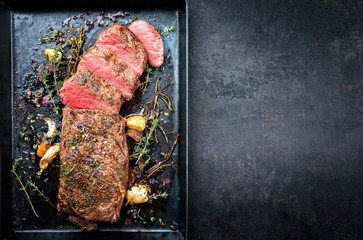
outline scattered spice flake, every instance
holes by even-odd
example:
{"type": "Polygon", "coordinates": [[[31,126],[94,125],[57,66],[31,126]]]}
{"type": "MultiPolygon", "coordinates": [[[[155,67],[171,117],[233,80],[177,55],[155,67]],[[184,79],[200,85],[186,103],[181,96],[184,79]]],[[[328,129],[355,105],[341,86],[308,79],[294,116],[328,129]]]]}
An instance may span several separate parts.
{"type": "Polygon", "coordinates": [[[130,226],[134,226],[134,224],[130,219],[126,219],[125,221],[125,225],[130,226]]]}
{"type": "Polygon", "coordinates": [[[130,19],[129,20],[129,24],[131,24],[135,21],[138,20],[138,17],[134,16],[136,17],[134,17],[130,19]]]}
{"type": "Polygon", "coordinates": [[[52,101],[51,103],[50,101],[46,103],[45,106],[47,106],[52,105],[52,101]]]}
{"type": "Polygon", "coordinates": [[[78,152],[74,149],[70,149],[76,154],[78,154],[78,152]]]}
{"type": "MultiPolygon", "coordinates": [[[[78,34],[78,31],[74,31],[69,37],[69,38],[72,37],[76,34],[78,34]]],[[[68,38],[68,37],[65,36],[64,38],[68,38]]]]}
{"type": "Polygon", "coordinates": [[[173,224],[171,224],[170,227],[171,230],[176,231],[177,230],[177,226],[176,226],[173,224]]]}
{"type": "Polygon", "coordinates": [[[163,180],[164,183],[167,184],[171,182],[171,180],[166,178],[166,179],[163,180]]]}

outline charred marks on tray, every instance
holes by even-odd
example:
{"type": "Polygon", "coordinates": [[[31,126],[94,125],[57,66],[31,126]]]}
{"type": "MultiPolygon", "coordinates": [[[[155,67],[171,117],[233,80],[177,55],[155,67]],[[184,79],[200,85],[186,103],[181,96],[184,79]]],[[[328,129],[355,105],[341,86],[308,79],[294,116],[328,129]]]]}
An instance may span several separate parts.
{"type": "Polygon", "coordinates": [[[168,50],[165,58],[167,63],[167,64],[171,64],[172,62],[172,56],[169,48],[168,50]]]}

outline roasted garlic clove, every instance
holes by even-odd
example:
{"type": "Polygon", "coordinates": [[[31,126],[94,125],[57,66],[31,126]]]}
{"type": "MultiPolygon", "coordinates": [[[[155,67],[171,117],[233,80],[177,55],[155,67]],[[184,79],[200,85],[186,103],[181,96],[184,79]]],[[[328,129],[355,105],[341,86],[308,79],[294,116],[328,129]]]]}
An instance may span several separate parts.
{"type": "Polygon", "coordinates": [[[141,132],[145,129],[146,124],[146,120],[141,116],[132,116],[128,118],[127,119],[126,126],[131,129],[141,132]]]}
{"type": "Polygon", "coordinates": [[[54,49],[50,48],[49,48],[45,50],[44,53],[48,60],[51,61],[54,57],[54,63],[56,63],[60,61],[62,57],[62,53],[59,51],[55,51],[54,49]]]}
{"type": "Polygon", "coordinates": [[[146,185],[138,184],[136,184],[128,189],[126,194],[126,198],[129,204],[130,203],[132,205],[137,204],[141,204],[146,202],[149,200],[148,195],[148,194],[150,191],[146,185]]]}

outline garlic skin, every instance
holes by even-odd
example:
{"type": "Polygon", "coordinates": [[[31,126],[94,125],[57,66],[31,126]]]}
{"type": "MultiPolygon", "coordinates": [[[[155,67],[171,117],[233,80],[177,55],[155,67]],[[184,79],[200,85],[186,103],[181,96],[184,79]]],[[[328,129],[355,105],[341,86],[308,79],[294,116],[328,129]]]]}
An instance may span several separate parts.
{"type": "Polygon", "coordinates": [[[130,203],[132,205],[137,204],[141,204],[146,202],[149,200],[148,195],[149,192],[150,194],[150,191],[146,185],[138,184],[136,184],[128,189],[126,193],[126,198],[129,204],[130,203]]]}
{"type": "Polygon", "coordinates": [[[40,171],[36,173],[39,175],[44,171],[57,155],[60,149],[60,145],[58,144],[56,144],[54,145],[48,149],[44,155],[41,159],[39,163],[40,171]]]}
{"type": "Polygon", "coordinates": [[[42,141],[37,150],[37,156],[39,157],[43,157],[48,149],[52,146],[51,145],[50,141],[46,140],[45,140],[43,141],[42,141]]]}
{"type": "Polygon", "coordinates": [[[46,134],[46,138],[52,138],[50,137],[54,136],[55,133],[57,128],[56,127],[56,123],[50,119],[48,118],[44,118],[44,119],[48,125],[48,132],[46,134]]]}

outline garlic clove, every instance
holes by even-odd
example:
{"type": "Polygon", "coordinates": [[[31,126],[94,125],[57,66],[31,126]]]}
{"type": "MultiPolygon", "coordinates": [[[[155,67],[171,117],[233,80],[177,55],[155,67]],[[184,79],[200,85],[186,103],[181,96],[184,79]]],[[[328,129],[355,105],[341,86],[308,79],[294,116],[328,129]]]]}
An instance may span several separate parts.
{"type": "Polygon", "coordinates": [[[45,55],[49,61],[53,60],[54,57],[54,63],[56,63],[60,61],[62,57],[62,53],[59,51],[55,51],[54,49],[50,48],[49,48],[44,51],[44,53],[45,55]]]}
{"type": "Polygon", "coordinates": [[[136,184],[128,189],[126,194],[126,198],[128,202],[132,205],[137,204],[141,204],[146,202],[149,200],[148,195],[148,194],[150,191],[146,185],[138,184],[136,184]]]}
{"type": "Polygon", "coordinates": [[[131,129],[141,132],[145,129],[146,125],[146,119],[141,116],[132,116],[128,118],[127,119],[126,126],[131,129]]]}

